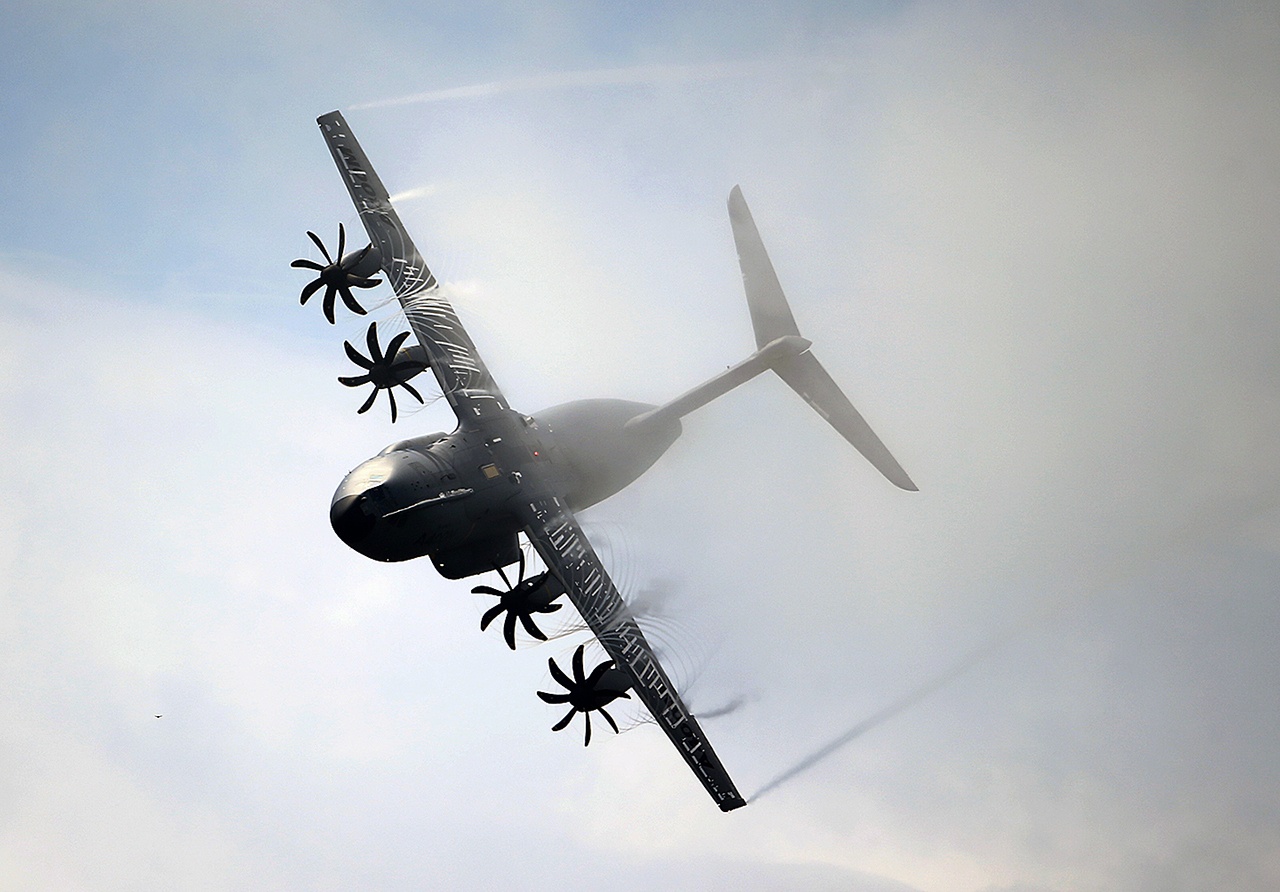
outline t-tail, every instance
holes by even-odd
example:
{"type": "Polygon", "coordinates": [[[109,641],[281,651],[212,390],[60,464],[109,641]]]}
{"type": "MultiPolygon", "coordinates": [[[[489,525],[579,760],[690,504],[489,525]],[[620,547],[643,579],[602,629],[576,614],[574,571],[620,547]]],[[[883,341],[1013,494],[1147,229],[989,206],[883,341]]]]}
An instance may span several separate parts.
{"type": "Polygon", "coordinates": [[[747,359],[665,405],[634,418],[627,426],[646,425],[679,418],[770,368],[894,485],[913,492],[918,488],[812,353],[810,341],[802,337],[740,188],[735,186],[729,195],[728,208],[758,350],[747,359]]]}

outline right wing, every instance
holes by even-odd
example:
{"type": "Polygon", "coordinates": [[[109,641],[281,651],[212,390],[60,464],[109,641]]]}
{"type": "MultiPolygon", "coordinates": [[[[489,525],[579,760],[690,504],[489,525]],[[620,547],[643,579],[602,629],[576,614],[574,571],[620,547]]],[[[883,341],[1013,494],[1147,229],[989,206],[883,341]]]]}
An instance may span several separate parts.
{"type": "Polygon", "coordinates": [[[316,119],[372,243],[380,253],[382,268],[404,310],[411,329],[425,351],[442,392],[461,421],[484,415],[491,409],[507,409],[506,402],[449,302],[440,293],[437,281],[418,252],[390,202],[388,193],[340,113],[335,111],[316,119]]]}
{"type": "Polygon", "coordinates": [[[563,585],[568,596],[617,667],[631,677],[632,688],[723,812],[746,805],[699,725],[681,699],[571,511],[555,496],[544,496],[527,504],[525,533],[545,563],[563,585]]]}

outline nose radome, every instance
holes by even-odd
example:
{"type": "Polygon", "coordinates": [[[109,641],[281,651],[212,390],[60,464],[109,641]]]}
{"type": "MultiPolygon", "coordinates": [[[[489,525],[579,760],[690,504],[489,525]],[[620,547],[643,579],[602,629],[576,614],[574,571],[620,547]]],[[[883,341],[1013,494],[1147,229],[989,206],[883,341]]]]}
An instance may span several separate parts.
{"type": "Polygon", "coordinates": [[[332,527],[339,538],[350,547],[359,551],[357,546],[373,529],[376,523],[376,518],[365,511],[365,505],[368,500],[364,493],[352,494],[335,501],[331,506],[330,517],[332,527]]]}

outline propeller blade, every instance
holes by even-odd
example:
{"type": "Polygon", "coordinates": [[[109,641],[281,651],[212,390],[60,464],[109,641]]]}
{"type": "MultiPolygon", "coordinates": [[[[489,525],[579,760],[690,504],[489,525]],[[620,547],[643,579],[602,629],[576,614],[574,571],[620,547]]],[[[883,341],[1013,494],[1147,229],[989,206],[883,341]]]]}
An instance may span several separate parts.
{"type": "Polygon", "coordinates": [[[517,617],[515,613],[508,611],[504,625],[504,637],[510,649],[516,650],[515,637],[515,625],[517,617]]]}
{"type": "Polygon", "coordinates": [[[562,719],[552,726],[552,731],[560,731],[566,727],[577,711],[576,707],[570,709],[562,719]]]}
{"type": "Polygon", "coordinates": [[[574,677],[576,684],[581,685],[585,680],[583,667],[584,645],[579,645],[574,655],[572,665],[574,677]]]}
{"type": "Polygon", "coordinates": [[[620,733],[617,725],[614,720],[604,707],[600,707],[598,711],[603,716],[615,733],[615,734],[620,733]]]}
{"type": "Polygon", "coordinates": [[[548,640],[546,635],[534,624],[531,618],[528,614],[520,614],[519,617],[522,625],[526,632],[536,639],[543,641],[548,640]]]}
{"type": "Polygon", "coordinates": [[[559,668],[553,658],[548,658],[548,663],[549,669],[554,679],[560,684],[567,689],[572,689],[574,685],[573,681],[559,668]]]}
{"type": "Polygon", "coordinates": [[[337,288],[334,284],[329,284],[325,292],[322,308],[327,321],[331,324],[335,324],[334,311],[334,302],[337,288]]]}
{"type": "Polygon", "coordinates": [[[412,395],[421,403],[425,405],[425,401],[419,392],[411,385],[407,382],[401,382],[400,385],[412,395]]]}
{"type": "Polygon", "coordinates": [[[391,414],[391,420],[393,424],[397,419],[397,407],[393,389],[391,388],[387,388],[387,392],[390,404],[391,414]]]}
{"type": "MultiPolygon", "coordinates": [[[[531,638],[540,641],[547,641],[548,637],[532,618],[534,613],[551,612],[559,607],[548,609],[547,603],[552,592],[543,586],[549,575],[545,572],[526,578],[527,558],[523,551],[517,551],[518,567],[513,584],[512,574],[504,566],[494,566],[493,571],[497,573],[506,587],[506,592],[486,585],[477,585],[471,592],[490,594],[501,598],[500,606],[507,614],[504,624],[504,636],[512,649],[516,649],[515,640],[517,622],[531,638]]],[[[581,680],[575,681],[560,668],[553,658],[548,660],[548,666],[557,682],[567,690],[574,690],[581,680]]],[[[391,389],[388,397],[394,401],[391,389]]],[[[412,388],[406,388],[416,395],[412,388]]]]}
{"type": "Polygon", "coordinates": [[[379,343],[377,335],[376,322],[371,322],[367,329],[365,338],[370,360],[375,364],[381,363],[384,358],[379,343]]]}
{"type": "Polygon", "coordinates": [[[493,607],[483,615],[480,625],[481,632],[485,631],[490,623],[504,611],[501,603],[493,607]]]}
{"type": "Polygon", "coordinates": [[[363,405],[357,410],[359,415],[367,412],[375,400],[378,393],[378,388],[375,387],[363,405]]]}
{"type": "Polygon", "coordinates": [[[334,298],[340,296],[345,306],[357,315],[368,315],[366,311],[355,298],[351,290],[352,287],[369,288],[381,283],[381,279],[353,275],[352,271],[360,265],[374,247],[371,243],[348,257],[343,256],[346,244],[345,226],[340,222],[337,259],[335,260],[316,233],[308,230],[307,235],[322,253],[327,265],[305,258],[300,258],[292,262],[291,266],[313,270],[319,273],[318,278],[303,291],[300,303],[305,304],[310,296],[322,286],[327,286],[323,306],[326,318],[330,323],[334,323],[334,298]]]}
{"type": "Polygon", "coordinates": [[[587,679],[585,683],[587,687],[594,689],[603,676],[610,669],[615,665],[611,659],[598,665],[587,679]]]}
{"type": "Polygon", "coordinates": [[[409,336],[410,332],[406,330],[395,336],[389,343],[384,355],[386,359],[393,360],[400,348],[409,336]]]}
{"type": "Polygon", "coordinates": [[[348,342],[344,340],[344,347],[348,357],[356,364],[365,369],[371,370],[375,363],[361,354],[348,342]]]}
{"type": "Polygon", "coordinates": [[[570,698],[569,694],[559,693],[551,693],[538,691],[537,694],[545,703],[556,705],[569,702],[570,698]]]}
{"type": "Polygon", "coordinates": [[[367,315],[367,311],[356,301],[349,287],[349,283],[340,284],[338,291],[345,305],[354,313],[358,315],[367,315]]]}
{"type": "Polygon", "coordinates": [[[589,745],[591,737],[591,720],[589,711],[585,711],[583,712],[585,723],[584,747],[589,745]]]}
{"type": "Polygon", "coordinates": [[[322,287],[324,283],[321,278],[317,278],[304,287],[301,293],[300,304],[304,305],[313,294],[322,287]]]}
{"type": "Polygon", "coordinates": [[[367,374],[365,375],[350,377],[340,376],[338,379],[339,382],[349,387],[355,387],[360,386],[371,381],[371,376],[367,374]]]}
{"type": "Polygon", "coordinates": [[[320,250],[327,261],[332,264],[333,260],[322,241],[313,231],[307,231],[307,234],[320,250]]]}
{"type": "Polygon", "coordinates": [[[496,570],[509,590],[514,588],[507,575],[502,567],[497,567],[496,570]]]}

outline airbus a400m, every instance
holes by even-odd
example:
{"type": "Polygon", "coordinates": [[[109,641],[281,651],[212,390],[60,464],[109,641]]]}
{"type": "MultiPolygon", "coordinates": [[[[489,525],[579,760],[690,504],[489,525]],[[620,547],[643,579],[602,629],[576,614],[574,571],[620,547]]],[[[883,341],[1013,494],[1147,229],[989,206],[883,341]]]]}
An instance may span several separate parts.
{"type": "Polygon", "coordinates": [[[915,485],[812,354],[810,341],[801,336],[740,189],[732,189],[727,205],[758,349],[743,361],[661,406],[611,399],[582,400],[526,415],[511,408],[404,228],[382,184],[340,113],[318,117],[318,123],[371,242],[348,255],[341,226],[336,258],[312,232],[326,263],[301,258],[293,264],[319,274],[302,290],[302,304],[323,289],[322,309],[332,323],[337,298],[354,313],[366,313],[352,290],[375,287],[379,269],[395,292],[416,343],[406,345],[410,332],[399,333],[383,349],[374,323],[366,331],[367,356],[347,342],[345,351],[364,373],[339,380],[351,387],[372,386],[361,413],[386,391],[393,421],[397,418],[396,387],[423,401],[410,381],[429,368],[458,421],[456,430],[398,440],[352,470],[334,493],[329,516],[337,536],[355,551],[381,562],[428,557],[444,577],[454,580],[497,570],[508,590],[479,586],[472,590],[500,598],[483,616],[482,629],[504,614],[503,634],[514,649],[516,622],[532,637],[546,639],[533,618],[560,609],[563,596],[575,607],[610,658],[587,673],[581,647],[574,653],[572,677],[549,660],[551,672],[566,692],[538,692],[546,702],[571,706],[554,730],[564,728],[579,711],[585,716],[585,743],[591,740],[590,712],[597,711],[617,731],[605,705],[635,695],[724,812],[746,804],[694,716],[688,710],[575,517],[578,513],[626,487],[654,464],[681,434],[681,418],[764,371],[772,370],[895,485],[913,491],[915,485]],[[526,579],[522,535],[547,568],[526,579]],[[517,564],[515,584],[506,573],[517,564]]]}

